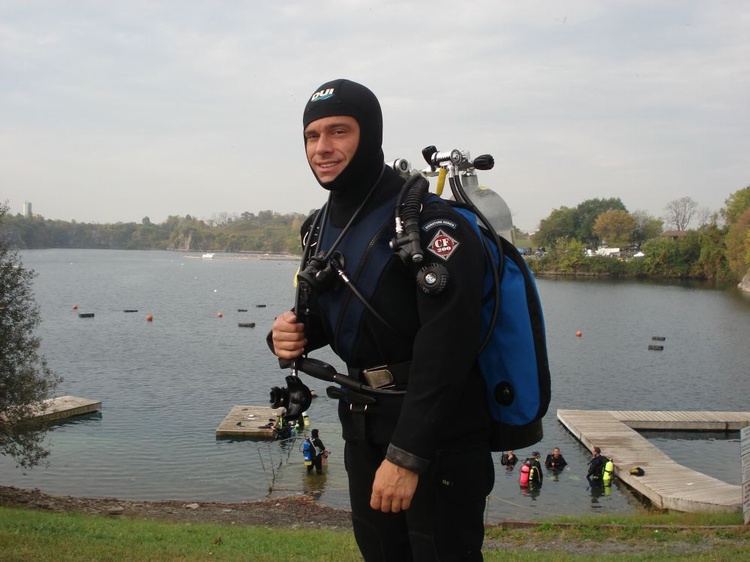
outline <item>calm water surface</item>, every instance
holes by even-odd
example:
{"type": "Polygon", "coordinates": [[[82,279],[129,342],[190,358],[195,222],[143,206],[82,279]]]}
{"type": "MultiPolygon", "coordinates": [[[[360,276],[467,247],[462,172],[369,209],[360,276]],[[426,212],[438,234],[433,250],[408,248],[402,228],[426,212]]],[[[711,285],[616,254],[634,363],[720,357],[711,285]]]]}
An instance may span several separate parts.
{"type": "MultiPolygon", "coordinates": [[[[327,505],[349,508],[335,403],[325,397],[325,384],[309,377],[306,382],[321,396],[312,404],[310,416],[332,454],[326,476],[305,475],[299,441],[287,444],[215,439],[215,429],[235,404],[267,405],[270,386],[282,384],[285,375],[265,345],[265,336],[275,314],[292,305],[294,261],[213,258],[167,252],[68,250],[24,251],[24,265],[38,272],[33,288],[44,319],[39,331],[50,367],[65,379],[58,392],[102,400],[103,412],[60,424],[47,436],[52,450],[48,467],[22,471],[8,458],[0,457],[0,484],[38,488],[51,493],[139,499],[183,499],[187,501],[249,501],[275,494],[315,493],[327,505]],[[238,322],[256,322],[256,329],[238,328],[238,322]],[[79,319],[79,312],[95,312],[94,319],[79,319]]],[[[548,476],[538,497],[521,494],[516,472],[506,473],[497,461],[497,483],[490,499],[489,520],[598,512],[627,513],[643,509],[627,491],[616,486],[609,496],[593,497],[584,478],[589,453],[555,421],[557,408],[747,410],[750,393],[750,300],[733,290],[715,290],[686,285],[540,279],[539,284],[546,315],[554,393],[543,442],[535,446],[544,454],[559,445],[570,464],[557,481],[548,476]],[[666,337],[663,352],[647,351],[654,335],[666,337]]],[[[740,484],[739,435],[647,434],[650,439],[679,462],[732,483],[740,484]]],[[[315,355],[342,367],[329,352],[315,355]]],[[[531,450],[517,452],[523,459],[531,450]]]]}

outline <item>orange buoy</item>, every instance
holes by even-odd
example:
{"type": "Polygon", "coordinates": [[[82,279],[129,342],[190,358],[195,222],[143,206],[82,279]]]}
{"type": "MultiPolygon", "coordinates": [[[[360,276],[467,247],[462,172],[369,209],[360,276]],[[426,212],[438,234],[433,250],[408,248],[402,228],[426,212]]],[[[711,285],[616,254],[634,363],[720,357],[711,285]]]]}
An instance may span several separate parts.
{"type": "Polygon", "coordinates": [[[151,314],[147,314],[146,316],[146,320],[149,322],[152,322],[153,320],[153,316],[151,314]]]}
{"type": "Polygon", "coordinates": [[[218,318],[222,318],[223,317],[223,313],[219,312],[218,314],[217,312],[217,316],[218,318]]]}
{"type": "Polygon", "coordinates": [[[77,304],[73,304],[75,305],[72,305],[72,310],[76,310],[78,309],[78,305],[77,304]]]}
{"type": "Polygon", "coordinates": [[[577,331],[576,333],[576,337],[580,338],[581,336],[582,338],[582,333],[581,331],[577,331]]]}

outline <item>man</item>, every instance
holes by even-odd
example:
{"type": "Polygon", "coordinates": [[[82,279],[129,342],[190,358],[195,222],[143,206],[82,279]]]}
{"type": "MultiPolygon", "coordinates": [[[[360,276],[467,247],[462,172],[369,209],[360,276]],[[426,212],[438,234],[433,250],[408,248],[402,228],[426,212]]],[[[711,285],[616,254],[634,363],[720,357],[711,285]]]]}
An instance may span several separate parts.
{"type": "Polygon", "coordinates": [[[530,463],[531,467],[530,478],[530,485],[535,486],[541,487],[543,481],[543,477],[542,468],[540,462],[540,453],[537,451],[533,451],[531,455],[530,463]]]}
{"type": "Polygon", "coordinates": [[[591,481],[600,481],[602,477],[605,463],[609,460],[607,458],[601,455],[601,451],[599,447],[594,447],[593,452],[593,457],[589,462],[589,466],[586,478],[591,481]]]}
{"type": "Polygon", "coordinates": [[[311,442],[314,448],[313,465],[318,475],[323,474],[323,459],[328,457],[328,452],[319,436],[318,428],[311,431],[311,442]]]}
{"type": "Polygon", "coordinates": [[[330,192],[325,208],[308,219],[302,228],[303,241],[313,245],[317,260],[301,266],[306,271],[342,269],[348,282],[322,283],[314,288],[303,318],[286,311],[275,319],[270,340],[275,354],[283,359],[293,359],[328,344],[347,365],[349,374],[368,386],[377,385],[372,372],[388,373],[393,379],[390,389],[401,393],[359,393],[332,387],[328,395],[338,398],[355,536],[365,560],[481,560],[484,503],[494,483],[494,470],[489,448],[489,418],[486,393],[476,362],[480,339],[480,315],[484,272],[482,245],[467,222],[443,201],[428,202],[421,211],[420,233],[425,259],[419,266],[406,265],[388,246],[394,235],[393,215],[404,180],[383,164],[381,108],[376,96],[362,85],[346,80],[334,80],[319,87],[308,101],[303,114],[304,139],[308,163],[321,186],[330,192]],[[417,288],[416,275],[420,267],[434,264],[444,267],[449,282],[429,294],[417,288]],[[455,423],[451,412],[473,412],[472,425],[455,423]]]}
{"type": "Polygon", "coordinates": [[[506,467],[507,471],[511,471],[518,461],[518,458],[512,450],[510,450],[501,454],[501,464],[506,467]]]}
{"type": "Polygon", "coordinates": [[[562,470],[567,464],[567,462],[562,455],[559,448],[555,446],[552,453],[547,455],[545,462],[545,467],[550,470],[554,472],[558,472],[562,470]]]}

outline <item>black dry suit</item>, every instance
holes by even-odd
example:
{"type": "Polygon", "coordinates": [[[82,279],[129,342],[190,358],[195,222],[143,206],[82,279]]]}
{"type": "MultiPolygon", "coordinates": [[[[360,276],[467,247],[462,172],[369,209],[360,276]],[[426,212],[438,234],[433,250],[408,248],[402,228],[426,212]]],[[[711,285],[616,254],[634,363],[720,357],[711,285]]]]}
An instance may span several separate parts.
{"type": "MultiPolygon", "coordinates": [[[[475,361],[480,339],[479,320],[484,261],[478,239],[462,219],[446,205],[437,203],[424,209],[422,244],[425,249],[425,262],[440,262],[448,271],[449,281],[444,291],[437,295],[425,295],[415,284],[415,268],[405,266],[388,245],[394,235],[393,218],[395,201],[403,181],[390,169],[386,169],[370,201],[336,247],[343,259],[343,269],[350,282],[375,312],[369,310],[343,281],[316,297],[320,323],[316,326],[308,319],[307,334],[312,349],[327,343],[352,371],[389,365],[396,376],[397,389],[409,389],[406,398],[379,398],[370,415],[361,416],[346,404],[340,409],[346,438],[356,438],[356,434],[346,431],[351,421],[359,429],[367,418],[367,436],[382,445],[390,443],[416,457],[412,461],[417,472],[422,468],[420,459],[428,461],[442,442],[455,440],[454,446],[485,438],[488,422],[485,392],[475,361]],[[446,261],[427,250],[434,238],[455,246],[446,261]],[[393,441],[390,435],[400,425],[393,441]],[[405,410],[399,413],[403,401],[405,410]]],[[[325,253],[343,231],[329,219],[322,225],[316,251],[325,253]]]]}
{"type": "Polygon", "coordinates": [[[348,285],[338,274],[334,283],[313,293],[307,304],[311,313],[303,317],[309,352],[328,344],[346,364],[351,375],[366,383],[370,380],[364,370],[387,366],[395,378],[393,389],[403,391],[400,395],[362,397],[342,388],[329,394],[340,396],[339,413],[347,446],[346,459],[355,532],[362,551],[400,552],[394,541],[405,540],[391,523],[383,523],[382,516],[406,520],[415,554],[421,547],[415,545],[414,533],[423,534],[426,541],[439,541],[438,536],[452,537],[445,548],[473,553],[481,542],[483,502],[494,481],[494,470],[489,452],[489,417],[485,387],[476,363],[480,339],[480,319],[485,263],[481,243],[465,219],[442,201],[432,201],[422,210],[420,235],[425,260],[417,266],[404,264],[388,244],[394,236],[394,212],[404,180],[382,162],[380,109],[374,96],[362,96],[359,85],[346,81],[335,81],[320,87],[318,99],[329,89],[345,100],[321,110],[312,99],[305,111],[305,125],[318,118],[340,114],[355,116],[360,125],[360,144],[349,166],[330,184],[321,184],[332,191],[325,208],[310,217],[302,227],[303,242],[310,242],[310,255],[333,257],[349,281],[348,285]],[[374,472],[384,459],[422,475],[409,514],[381,514],[368,507],[374,472]],[[432,263],[443,267],[449,281],[443,290],[431,295],[421,291],[415,280],[418,269],[432,263]],[[437,486],[442,486],[460,506],[445,507],[437,486]]]}

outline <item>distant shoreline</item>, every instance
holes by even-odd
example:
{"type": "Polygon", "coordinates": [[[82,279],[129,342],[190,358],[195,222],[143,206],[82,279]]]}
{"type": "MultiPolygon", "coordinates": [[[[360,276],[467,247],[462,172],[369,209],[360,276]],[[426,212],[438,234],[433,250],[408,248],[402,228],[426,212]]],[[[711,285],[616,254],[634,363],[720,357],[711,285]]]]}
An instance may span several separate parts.
{"type": "Polygon", "coordinates": [[[203,253],[197,252],[177,250],[171,250],[180,253],[184,253],[186,258],[193,259],[201,259],[206,261],[217,260],[256,260],[279,261],[299,261],[302,257],[294,254],[272,253],[240,253],[218,252],[210,252],[213,257],[204,257],[203,253]]]}

